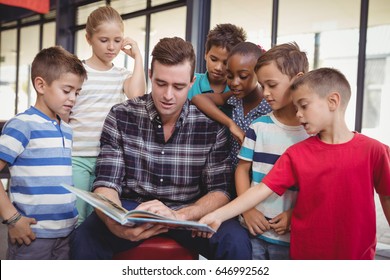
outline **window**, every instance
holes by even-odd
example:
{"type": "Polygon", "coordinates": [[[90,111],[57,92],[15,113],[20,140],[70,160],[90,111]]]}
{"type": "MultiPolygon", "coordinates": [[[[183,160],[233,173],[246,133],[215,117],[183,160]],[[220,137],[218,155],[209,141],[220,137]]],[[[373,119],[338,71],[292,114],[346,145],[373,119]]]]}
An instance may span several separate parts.
{"type": "Polygon", "coordinates": [[[1,49],[0,72],[0,101],[1,99],[0,120],[4,121],[9,119],[15,115],[15,102],[16,80],[16,39],[17,33],[15,28],[11,30],[3,31],[1,33],[1,49]]]}

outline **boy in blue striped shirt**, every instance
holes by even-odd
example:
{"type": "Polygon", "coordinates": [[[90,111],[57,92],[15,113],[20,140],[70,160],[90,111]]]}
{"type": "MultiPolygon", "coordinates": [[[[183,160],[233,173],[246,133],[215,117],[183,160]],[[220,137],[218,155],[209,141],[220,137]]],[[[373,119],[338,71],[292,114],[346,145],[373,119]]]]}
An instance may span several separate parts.
{"type": "MultiPolygon", "coordinates": [[[[308,135],[296,116],[296,112],[289,89],[294,80],[308,71],[308,62],[306,53],[301,51],[296,43],[287,43],[275,46],[265,53],[258,59],[255,69],[259,82],[262,86],[264,97],[272,108],[272,112],[253,121],[246,133],[245,139],[238,156],[239,160],[235,176],[237,194],[241,195],[252,186],[258,184],[271,169],[282,153],[290,146],[307,138],[308,135]]],[[[240,217],[242,222],[248,229],[252,236],[252,259],[289,259],[290,234],[289,230],[292,211],[297,197],[297,188],[290,188],[283,196],[273,195],[255,207],[243,213],[240,217]]]]}
{"type": "Polygon", "coordinates": [[[11,177],[8,197],[0,181],[0,215],[4,219],[2,223],[8,225],[8,244],[7,259],[69,259],[69,236],[76,224],[78,215],[75,205],[76,197],[60,186],[61,183],[72,184],[71,147],[72,143],[72,129],[58,116],[68,114],[73,106],[82,84],[87,75],[83,65],[77,57],[60,47],[50,47],[39,52],[32,63],[31,74],[32,82],[37,94],[36,104],[24,112],[17,115],[9,120],[4,127],[0,139],[0,170],[8,164],[11,177]]]}

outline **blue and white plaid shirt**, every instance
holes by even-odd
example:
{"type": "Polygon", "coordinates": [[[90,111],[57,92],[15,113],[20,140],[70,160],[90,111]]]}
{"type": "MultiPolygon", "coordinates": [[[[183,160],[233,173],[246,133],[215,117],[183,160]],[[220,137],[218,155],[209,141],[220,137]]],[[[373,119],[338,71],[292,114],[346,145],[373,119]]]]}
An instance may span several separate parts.
{"type": "Polygon", "coordinates": [[[106,118],[101,137],[101,150],[97,161],[95,187],[103,186],[117,190],[121,198],[132,199],[142,203],[156,198],[175,210],[193,203],[209,192],[220,191],[230,197],[229,190],[232,178],[231,162],[229,156],[229,141],[228,132],[226,128],[208,118],[187,100],[180,115],[171,138],[165,143],[163,128],[158,114],[155,108],[151,93],[114,106],[106,118]]]}

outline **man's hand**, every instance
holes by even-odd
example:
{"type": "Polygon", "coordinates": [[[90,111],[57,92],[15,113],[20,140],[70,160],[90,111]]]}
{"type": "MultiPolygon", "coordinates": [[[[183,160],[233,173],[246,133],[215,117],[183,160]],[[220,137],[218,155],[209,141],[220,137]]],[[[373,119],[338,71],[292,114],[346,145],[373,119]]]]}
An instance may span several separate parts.
{"type": "Polygon", "coordinates": [[[115,235],[120,238],[132,241],[138,241],[149,238],[156,235],[167,232],[169,230],[163,225],[155,225],[148,223],[144,224],[134,227],[130,227],[124,226],[120,224],[114,220],[110,218],[100,211],[96,209],[95,211],[105,224],[110,231],[115,235]]]}
{"type": "Polygon", "coordinates": [[[8,226],[8,232],[11,243],[14,244],[17,242],[21,246],[24,242],[25,245],[30,245],[33,240],[35,240],[36,237],[30,226],[31,224],[35,224],[37,223],[35,219],[22,216],[19,221],[18,221],[14,224],[8,226]]]}
{"type": "Polygon", "coordinates": [[[161,202],[162,201],[156,200],[152,200],[140,204],[136,209],[138,210],[142,210],[150,212],[170,219],[185,220],[185,217],[177,212],[171,209],[161,202]]]}

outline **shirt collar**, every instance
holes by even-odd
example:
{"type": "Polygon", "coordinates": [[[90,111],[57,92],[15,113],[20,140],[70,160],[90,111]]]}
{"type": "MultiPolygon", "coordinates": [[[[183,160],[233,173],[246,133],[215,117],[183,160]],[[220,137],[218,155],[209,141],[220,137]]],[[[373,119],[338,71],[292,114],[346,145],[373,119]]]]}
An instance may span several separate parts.
{"type": "MultiPolygon", "coordinates": [[[[208,76],[208,72],[207,71],[203,74],[199,74],[199,76],[197,76],[197,79],[199,79],[199,86],[202,93],[212,93],[214,92],[211,88],[208,76]]],[[[226,84],[224,91],[222,92],[226,92],[230,90],[228,86],[226,84]]]]}
{"type": "MultiPolygon", "coordinates": [[[[265,99],[263,98],[262,100],[255,109],[255,111],[263,115],[269,113],[271,110],[269,105],[265,99]]],[[[231,96],[227,101],[228,104],[233,106],[236,107],[240,106],[240,107],[244,106],[242,104],[242,99],[236,98],[235,96],[231,96]]]]}
{"type": "MultiPolygon", "coordinates": [[[[159,114],[156,109],[152,96],[151,92],[150,94],[147,94],[146,101],[146,108],[148,115],[149,119],[153,122],[156,122],[161,124],[161,120],[159,114]]],[[[176,123],[176,127],[179,127],[185,120],[188,115],[189,111],[190,101],[187,99],[184,104],[178,120],[176,123]]]]}

